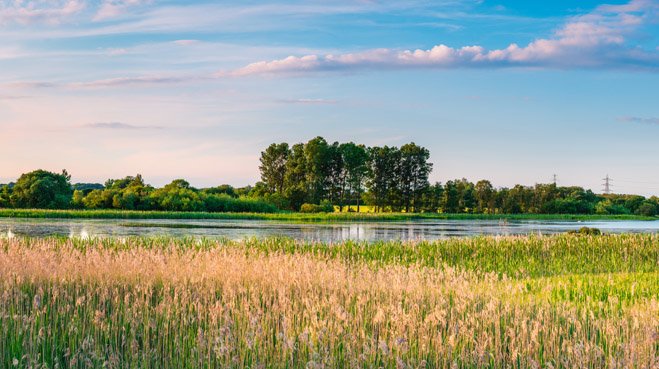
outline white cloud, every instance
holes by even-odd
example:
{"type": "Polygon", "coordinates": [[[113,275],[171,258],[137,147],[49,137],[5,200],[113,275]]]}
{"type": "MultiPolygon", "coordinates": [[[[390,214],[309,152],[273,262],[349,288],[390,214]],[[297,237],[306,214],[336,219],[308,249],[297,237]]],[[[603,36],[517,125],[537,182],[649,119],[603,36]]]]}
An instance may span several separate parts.
{"type": "Polygon", "coordinates": [[[217,76],[241,76],[271,74],[297,74],[321,71],[378,68],[403,68],[418,67],[441,68],[480,67],[540,67],[563,68],[603,67],[608,68],[626,67],[648,69],[658,69],[659,55],[655,52],[650,52],[626,46],[627,37],[645,23],[656,20],[659,7],[659,3],[651,0],[633,0],[626,5],[612,6],[607,5],[598,7],[591,13],[573,18],[554,33],[552,38],[538,39],[522,47],[514,43],[503,49],[487,50],[480,46],[468,46],[455,48],[440,44],[430,49],[405,50],[379,49],[347,54],[340,54],[293,56],[277,60],[256,62],[230,72],[220,72],[217,76]]]}

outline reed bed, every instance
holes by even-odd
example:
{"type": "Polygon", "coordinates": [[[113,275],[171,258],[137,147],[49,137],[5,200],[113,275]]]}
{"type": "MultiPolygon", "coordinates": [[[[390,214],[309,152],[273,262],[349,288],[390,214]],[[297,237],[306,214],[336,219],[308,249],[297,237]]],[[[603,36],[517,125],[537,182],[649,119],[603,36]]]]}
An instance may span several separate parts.
{"type": "Polygon", "coordinates": [[[451,240],[430,243],[318,244],[275,239],[256,241],[149,239],[0,239],[0,368],[15,368],[652,368],[659,368],[659,235],[584,236],[563,235],[548,237],[516,237],[451,240]],[[489,264],[477,262],[494,258],[489,264]]]}

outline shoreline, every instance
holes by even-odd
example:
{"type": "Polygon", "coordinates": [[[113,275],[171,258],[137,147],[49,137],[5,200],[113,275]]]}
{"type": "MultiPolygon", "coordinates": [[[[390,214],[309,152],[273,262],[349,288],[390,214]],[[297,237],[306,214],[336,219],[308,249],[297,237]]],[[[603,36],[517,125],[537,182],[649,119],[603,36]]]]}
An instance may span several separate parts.
{"type": "Polygon", "coordinates": [[[198,219],[217,220],[264,220],[298,222],[340,222],[399,221],[432,220],[546,220],[571,221],[657,221],[659,217],[649,217],[634,215],[561,214],[454,214],[436,213],[335,213],[235,213],[183,212],[152,211],[112,210],[60,210],[38,209],[0,209],[0,218],[47,219],[169,219],[192,220],[198,219]]]}

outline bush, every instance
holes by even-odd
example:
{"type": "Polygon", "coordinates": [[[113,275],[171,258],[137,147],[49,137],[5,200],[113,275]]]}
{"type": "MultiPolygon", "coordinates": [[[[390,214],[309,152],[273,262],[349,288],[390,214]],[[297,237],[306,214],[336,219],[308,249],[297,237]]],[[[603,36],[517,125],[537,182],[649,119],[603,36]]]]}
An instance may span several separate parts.
{"type": "Polygon", "coordinates": [[[324,202],[319,205],[306,203],[301,206],[300,211],[302,213],[329,213],[334,212],[334,208],[331,204],[327,202],[324,202]]]}
{"type": "Polygon", "coordinates": [[[585,227],[586,226],[582,227],[578,230],[573,230],[568,232],[568,234],[592,235],[601,235],[601,230],[597,228],[585,227]]]}

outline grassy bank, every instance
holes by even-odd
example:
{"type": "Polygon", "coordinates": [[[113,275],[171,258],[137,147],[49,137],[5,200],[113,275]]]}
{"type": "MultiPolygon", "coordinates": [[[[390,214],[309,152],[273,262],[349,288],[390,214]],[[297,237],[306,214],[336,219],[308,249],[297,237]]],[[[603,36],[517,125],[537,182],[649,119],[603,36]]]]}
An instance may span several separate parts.
{"type": "Polygon", "coordinates": [[[582,221],[597,220],[657,220],[659,217],[647,217],[631,215],[580,215],[558,214],[454,214],[422,213],[418,214],[406,213],[321,213],[313,214],[282,212],[278,213],[225,213],[191,212],[139,211],[105,210],[55,210],[33,209],[0,209],[0,218],[55,218],[88,219],[232,219],[288,221],[309,222],[354,221],[403,221],[424,219],[451,220],[468,220],[472,219],[489,220],[578,220],[582,221]]]}
{"type": "Polygon", "coordinates": [[[130,238],[90,240],[70,239],[0,239],[0,367],[121,368],[453,368],[653,368],[659,354],[659,235],[624,235],[590,236],[562,235],[547,237],[520,237],[457,239],[425,243],[382,242],[373,244],[351,243],[324,245],[282,239],[234,241],[130,238]]]}

